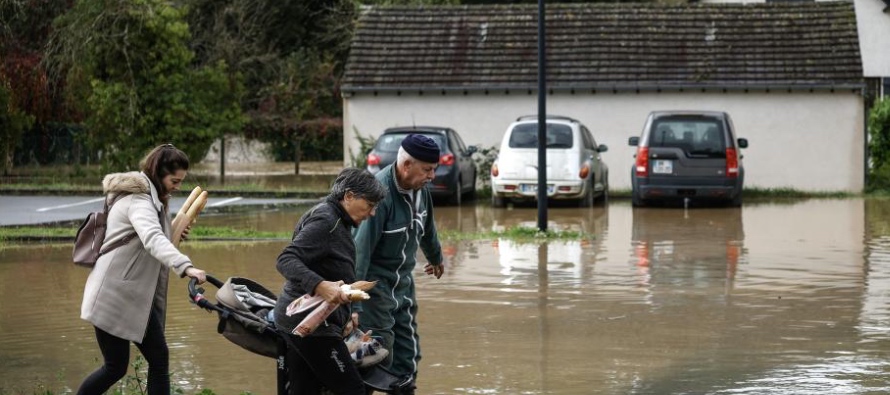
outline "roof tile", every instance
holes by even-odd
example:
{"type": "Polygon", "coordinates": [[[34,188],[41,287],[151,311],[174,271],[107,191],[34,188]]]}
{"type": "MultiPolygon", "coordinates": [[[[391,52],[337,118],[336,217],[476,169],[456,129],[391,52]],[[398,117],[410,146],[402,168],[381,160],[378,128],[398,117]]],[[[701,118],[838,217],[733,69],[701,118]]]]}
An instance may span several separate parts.
{"type": "MultiPolygon", "coordinates": [[[[658,5],[654,4],[548,4],[547,15],[548,88],[555,89],[585,89],[657,86],[760,87],[861,86],[863,79],[853,2],[795,2],[791,3],[658,5]]],[[[343,91],[401,89],[532,89],[537,87],[537,7],[533,5],[479,5],[471,6],[371,7],[358,21],[342,85],[343,91]]]]}

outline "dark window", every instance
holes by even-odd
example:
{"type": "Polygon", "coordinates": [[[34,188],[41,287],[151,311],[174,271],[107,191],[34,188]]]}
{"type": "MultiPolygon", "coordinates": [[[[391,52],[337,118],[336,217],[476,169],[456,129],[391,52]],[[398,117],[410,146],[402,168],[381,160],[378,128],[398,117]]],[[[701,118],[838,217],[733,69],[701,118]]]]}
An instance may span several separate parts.
{"type": "Polygon", "coordinates": [[[885,97],[890,97],[890,77],[889,77],[882,78],[883,89],[882,92],[882,98],[885,97]]]}
{"type": "Polygon", "coordinates": [[[457,144],[459,148],[461,153],[466,153],[467,148],[465,144],[460,137],[457,132],[453,132],[453,137],[457,144]]]}
{"type": "MultiPolygon", "coordinates": [[[[515,126],[511,134],[509,142],[509,147],[514,148],[537,148],[537,141],[538,125],[535,123],[520,124],[515,126]]],[[[546,148],[562,148],[564,149],[573,147],[573,135],[571,127],[563,124],[552,124],[548,123],[546,134],[547,143],[546,148]]]]}
{"type": "Polygon", "coordinates": [[[667,118],[656,121],[649,142],[649,147],[669,147],[683,149],[688,156],[715,157],[725,157],[726,142],[722,124],[718,119],[708,118],[667,118]]]}

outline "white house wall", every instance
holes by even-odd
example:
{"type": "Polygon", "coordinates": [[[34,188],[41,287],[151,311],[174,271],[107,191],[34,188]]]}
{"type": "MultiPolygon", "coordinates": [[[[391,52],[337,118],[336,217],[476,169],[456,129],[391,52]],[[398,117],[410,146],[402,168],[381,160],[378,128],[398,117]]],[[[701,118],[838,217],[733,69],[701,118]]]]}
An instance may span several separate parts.
{"type": "Polygon", "coordinates": [[[886,5],[880,0],[854,0],[856,13],[857,27],[859,35],[860,51],[862,58],[863,73],[865,77],[890,77],[890,13],[881,12],[886,5]]]}
{"type": "MultiPolygon", "coordinates": [[[[547,97],[547,113],[575,117],[589,127],[598,143],[608,145],[609,149],[603,156],[610,170],[610,189],[630,189],[630,174],[635,148],[627,145],[628,137],[639,135],[647,114],[653,110],[693,110],[726,111],[732,116],[738,137],[747,138],[751,146],[743,151],[747,187],[770,188],[791,188],[807,191],[862,191],[864,183],[864,114],[862,97],[856,93],[635,93],[618,93],[578,94],[558,93],[547,97]]],[[[490,95],[450,93],[446,94],[380,94],[358,93],[344,99],[344,159],[349,164],[350,153],[359,154],[355,131],[364,136],[378,136],[387,127],[418,125],[449,126],[458,131],[468,145],[498,146],[507,126],[520,115],[537,114],[537,95],[523,93],[490,95]]]]}

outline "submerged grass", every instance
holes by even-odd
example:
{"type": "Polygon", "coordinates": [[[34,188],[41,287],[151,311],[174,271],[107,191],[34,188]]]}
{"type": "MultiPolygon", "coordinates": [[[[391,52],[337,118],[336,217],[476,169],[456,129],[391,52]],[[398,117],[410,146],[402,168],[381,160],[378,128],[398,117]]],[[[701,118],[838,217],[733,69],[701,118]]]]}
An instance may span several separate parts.
{"type": "Polygon", "coordinates": [[[542,232],[536,228],[524,227],[514,227],[499,231],[463,232],[444,230],[438,231],[439,239],[450,241],[475,240],[483,240],[504,238],[522,242],[531,242],[555,240],[568,240],[591,239],[595,237],[591,234],[570,230],[549,230],[542,232]]]}
{"type": "MultiPolygon", "coordinates": [[[[127,375],[105,393],[112,395],[143,395],[147,394],[147,363],[143,357],[139,354],[131,364],[133,369],[133,373],[127,375]]],[[[60,372],[56,379],[59,381],[58,387],[63,388],[55,391],[50,384],[41,382],[36,382],[32,385],[32,389],[14,388],[5,388],[0,385],[0,395],[56,395],[71,394],[72,390],[63,384],[64,375],[60,372]]],[[[182,395],[186,394],[185,390],[176,386],[175,384],[171,384],[170,393],[175,394],[182,395]]],[[[217,395],[212,389],[202,389],[192,393],[195,395],[217,395]]],[[[252,393],[247,391],[243,391],[238,395],[252,395],[252,393]]]]}
{"type": "MultiPolygon", "coordinates": [[[[438,232],[440,239],[453,241],[466,240],[480,240],[500,238],[505,238],[520,241],[573,240],[593,238],[593,235],[571,230],[549,230],[545,232],[539,232],[536,228],[522,227],[514,227],[499,231],[463,232],[444,230],[438,232]]],[[[230,227],[216,227],[196,226],[190,231],[189,242],[224,240],[290,240],[293,231],[261,231],[250,229],[238,229],[230,227]]],[[[64,241],[73,241],[77,230],[77,226],[23,226],[21,227],[0,227],[0,244],[21,241],[49,240],[64,241]]]]}
{"type": "MultiPolygon", "coordinates": [[[[751,198],[756,199],[801,198],[847,198],[861,196],[861,194],[848,192],[826,191],[804,191],[791,188],[769,188],[745,187],[743,191],[743,195],[745,199],[751,198]]],[[[609,197],[631,198],[631,189],[621,189],[611,190],[610,188],[609,197]]],[[[888,196],[890,196],[890,192],[887,192],[888,196]]]]}

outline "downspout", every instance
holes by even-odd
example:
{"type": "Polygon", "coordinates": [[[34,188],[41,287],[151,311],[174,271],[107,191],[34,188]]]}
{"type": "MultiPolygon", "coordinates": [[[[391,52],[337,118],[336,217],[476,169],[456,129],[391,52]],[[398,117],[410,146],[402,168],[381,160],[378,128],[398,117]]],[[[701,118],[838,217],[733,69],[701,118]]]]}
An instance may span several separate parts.
{"type": "Polygon", "coordinates": [[[866,81],[862,89],[861,95],[864,103],[863,126],[864,135],[863,144],[864,153],[863,158],[864,172],[863,177],[864,185],[863,192],[868,189],[869,183],[869,159],[870,155],[869,148],[869,133],[868,124],[869,114],[872,106],[869,102],[868,87],[868,82],[866,81]]]}

